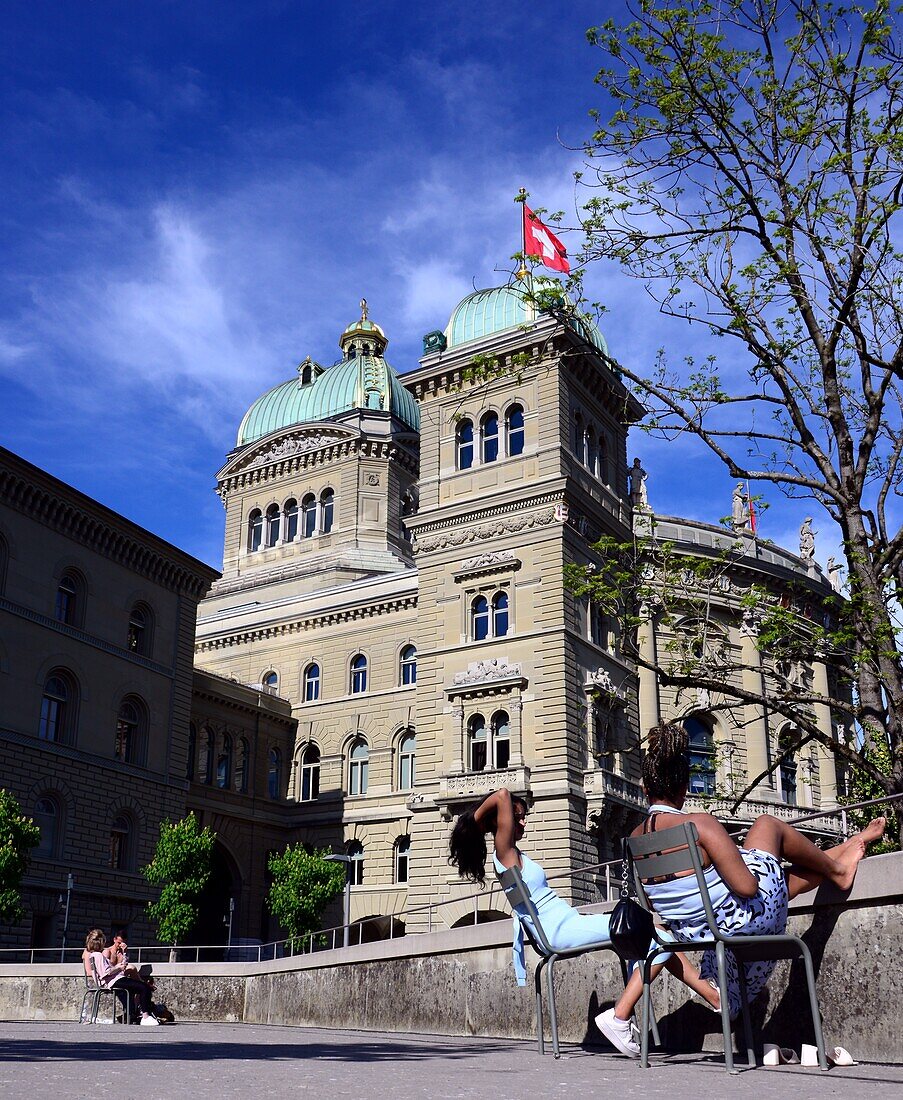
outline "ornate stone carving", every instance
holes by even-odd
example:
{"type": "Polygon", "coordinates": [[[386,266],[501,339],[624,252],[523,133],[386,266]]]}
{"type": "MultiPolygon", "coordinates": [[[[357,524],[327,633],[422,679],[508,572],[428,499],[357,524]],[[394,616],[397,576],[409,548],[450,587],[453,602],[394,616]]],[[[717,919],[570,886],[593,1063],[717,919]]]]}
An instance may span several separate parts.
{"type": "Polygon", "coordinates": [[[496,520],[466,529],[457,528],[426,536],[415,535],[415,547],[418,552],[430,552],[490,539],[496,539],[506,534],[519,532],[552,523],[555,518],[555,511],[550,508],[537,512],[496,520]]]}
{"type": "Polygon", "coordinates": [[[594,671],[588,672],[585,687],[599,692],[613,701],[623,701],[625,697],[624,688],[616,688],[609,672],[603,668],[599,668],[594,671]]]}
{"type": "Polygon", "coordinates": [[[520,663],[510,664],[503,659],[488,659],[471,663],[466,670],[455,674],[452,681],[455,686],[462,686],[475,684],[498,679],[519,678],[522,674],[520,663]]]}
{"type": "Polygon", "coordinates": [[[630,481],[630,492],[632,504],[635,509],[648,509],[648,502],[646,481],[649,476],[642,466],[639,458],[634,458],[632,466],[628,470],[628,477],[630,481]]]}
{"type": "Polygon", "coordinates": [[[519,561],[511,551],[500,551],[498,552],[490,552],[479,556],[466,559],[460,567],[460,572],[466,572],[492,568],[499,566],[508,566],[519,564],[519,561]]]}
{"type": "Polygon", "coordinates": [[[245,469],[251,469],[299,454],[316,450],[348,438],[347,436],[339,433],[323,431],[317,431],[287,436],[274,442],[253,455],[245,465],[245,469]]]}
{"type": "Polygon", "coordinates": [[[366,484],[369,486],[378,486],[380,483],[380,479],[379,474],[375,473],[368,473],[366,476],[366,484]]]}
{"type": "Polygon", "coordinates": [[[806,517],[803,522],[800,528],[799,539],[799,553],[801,558],[805,561],[810,562],[814,561],[815,551],[815,536],[817,532],[813,531],[811,526],[812,522],[812,517],[806,517]]]}

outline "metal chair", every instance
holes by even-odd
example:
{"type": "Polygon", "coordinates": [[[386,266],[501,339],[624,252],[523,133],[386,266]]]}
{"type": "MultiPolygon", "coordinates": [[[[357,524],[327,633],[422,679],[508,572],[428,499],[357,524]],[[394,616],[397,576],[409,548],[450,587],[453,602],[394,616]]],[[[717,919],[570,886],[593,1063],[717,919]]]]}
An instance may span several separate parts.
{"type": "MultiPolygon", "coordinates": [[[[553,973],[555,962],[560,958],[572,958],[597,950],[613,950],[611,942],[607,939],[566,950],[557,951],[553,949],[544,930],[536,905],[518,867],[514,866],[496,875],[515,915],[520,921],[524,936],[540,959],[534,972],[538,1051],[541,1056],[545,1053],[543,1014],[542,971],[546,970],[553,1054],[556,1059],[560,1057],[560,1052],[553,973]],[[529,916],[532,927],[520,918],[515,909],[518,905],[522,906],[529,916]]],[[[651,1022],[654,1040],[657,1045],[660,1041],[656,1022],[653,1014],[651,1022]]],[[[623,977],[626,985],[628,974],[624,960],[619,958],[623,977]]],[[[650,1028],[649,1012],[644,1010],[644,1027],[650,1028]]],[[[649,996],[648,989],[644,989],[644,1008],[649,996]]]]}
{"type": "Polygon", "coordinates": [[[101,983],[97,974],[93,959],[90,964],[92,973],[90,977],[85,972],[85,991],[83,997],[80,1019],[83,1017],[88,998],[92,998],[89,1020],[92,1024],[96,1023],[101,999],[104,994],[112,996],[112,1022],[116,1023],[117,1011],[117,1005],[121,1008],[125,1024],[131,1024],[131,996],[124,990],[117,992],[115,986],[106,986],[101,983]],[[121,998],[119,992],[123,993],[121,998]]]}
{"type": "MultiPolygon", "coordinates": [[[[814,970],[809,947],[798,937],[788,934],[727,936],[719,930],[704,874],[696,827],[692,822],[684,822],[661,831],[628,838],[627,843],[639,903],[654,913],[644,887],[646,882],[688,872],[694,873],[702,899],[710,934],[709,939],[689,941],[665,941],[657,928],[654,933],[659,943],[695,950],[714,949],[717,963],[726,1068],[731,1074],[739,1072],[734,1065],[732,1033],[729,1011],[725,951],[733,951],[738,964],[747,1065],[753,1068],[757,1063],[753,1042],[743,962],[803,958],[820,1069],[828,1069],[815,984],[814,970]]],[[[649,1001],[651,954],[643,964],[644,999],[643,1004],[645,1030],[649,1001]]],[[[640,1065],[649,1067],[647,1032],[643,1030],[640,1065]]]]}

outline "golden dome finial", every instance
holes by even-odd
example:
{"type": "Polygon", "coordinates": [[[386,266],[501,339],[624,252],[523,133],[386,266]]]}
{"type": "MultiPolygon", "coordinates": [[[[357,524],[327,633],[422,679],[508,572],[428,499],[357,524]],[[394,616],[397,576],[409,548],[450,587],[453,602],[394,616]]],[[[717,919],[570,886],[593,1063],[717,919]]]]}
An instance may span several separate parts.
{"type": "Polygon", "coordinates": [[[364,321],[368,320],[368,306],[366,298],[362,298],[360,302],[361,314],[361,320],[364,321]]]}

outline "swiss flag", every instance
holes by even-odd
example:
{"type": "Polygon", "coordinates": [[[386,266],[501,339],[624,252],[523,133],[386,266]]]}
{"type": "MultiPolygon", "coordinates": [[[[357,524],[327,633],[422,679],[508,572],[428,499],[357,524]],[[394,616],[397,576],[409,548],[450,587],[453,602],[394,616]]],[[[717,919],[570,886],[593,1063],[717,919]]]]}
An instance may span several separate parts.
{"type": "Polygon", "coordinates": [[[570,266],[565,248],[559,240],[524,203],[523,208],[524,227],[523,231],[525,255],[532,257],[548,268],[565,273],[570,273],[570,266]]]}

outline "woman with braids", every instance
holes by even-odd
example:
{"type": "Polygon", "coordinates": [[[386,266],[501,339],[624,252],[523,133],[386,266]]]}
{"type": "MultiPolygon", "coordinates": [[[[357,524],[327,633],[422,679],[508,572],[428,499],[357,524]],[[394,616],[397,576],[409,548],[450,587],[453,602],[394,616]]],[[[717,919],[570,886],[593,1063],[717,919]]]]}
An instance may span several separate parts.
{"type": "MultiPolygon", "coordinates": [[[[789,900],[830,880],[842,890],[849,890],[868,844],[883,836],[885,817],[875,818],[863,831],[825,852],[791,826],[769,815],[759,816],[746,835],[746,847],[739,849],[721,824],[709,813],[685,813],[683,807],[689,785],[688,736],[682,726],[668,724],[650,729],[643,764],[643,782],[650,805],[647,819],[632,835],[672,828],[691,820],[697,829],[707,884],[719,929],[726,935],[784,934],[789,900]],[[791,864],[785,873],[781,860],[791,864]]],[[[679,941],[687,942],[705,937],[707,926],[701,893],[691,871],[660,882],[646,882],[648,899],[679,941]]],[[[744,965],[750,1002],[765,986],[775,962],[763,961],[744,965]]],[[[741,1007],[739,979],[734,954],[726,952],[730,1017],[736,1017],[741,1007]]],[[[716,987],[717,969],[714,951],[706,951],[701,966],[702,977],[716,987]]]]}
{"type": "MultiPolygon", "coordinates": [[[[450,860],[461,876],[483,885],[485,881],[487,854],[486,833],[491,832],[494,838],[493,862],[497,873],[516,865],[520,870],[541,916],[543,927],[554,950],[566,950],[608,939],[609,914],[580,914],[550,889],[542,868],[519,850],[518,844],[524,836],[527,807],[523,800],[512,796],[506,788],[500,788],[474,808],[461,814],[453,829],[450,840],[450,860]]],[[[640,1047],[631,1029],[631,1016],[642,994],[642,979],[637,967],[615,1007],[596,1016],[597,1027],[619,1051],[633,1057],[639,1057],[640,1047]]],[[[701,979],[698,971],[682,954],[676,954],[652,968],[655,976],[665,966],[715,1009],[719,1003],[717,990],[701,979]]],[[[515,973],[519,986],[526,983],[522,922],[530,924],[530,917],[519,907],[515,908],[513,952],[515,973]]]]}

